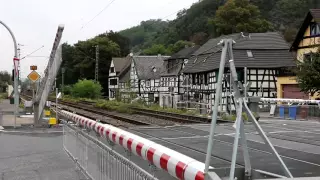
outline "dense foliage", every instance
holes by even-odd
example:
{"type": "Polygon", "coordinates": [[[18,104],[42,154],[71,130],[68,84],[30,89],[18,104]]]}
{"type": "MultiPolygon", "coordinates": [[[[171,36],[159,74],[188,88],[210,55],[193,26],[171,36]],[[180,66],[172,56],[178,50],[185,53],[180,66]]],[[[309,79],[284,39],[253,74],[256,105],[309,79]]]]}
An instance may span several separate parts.
{"type": "Polygon", "coordinates": [[[3,92],[5,92],[6,89],[8,84],[11,85],[12,83],[11,75],[6,71],[0,71],[0,93],[3,92]]]}
{"type": "MultiPolygon", "coordinates": [[[[201,45],[211,38],[234,32],[248,31],[249,32],[264,32],[269,30],[282,32],[285,38],[288,42],[292,42],[309,8],[320,8],[320,0],[215,0],[203,0],[193,4],[189,9],[183,9],[177,13],[177,18],[171,21],[165,21],[160,19],[143,21],[137,26],[117,32],[110,31],[84,41],[80,41],[73,45],[67,43],[63,44],[63,63],[61,67],[65,68],[65,84],[73,84],[77,82],[77,79],[94,79],[95,71],[95,45],[99,45],[99,81],[103,88],[105,96],[107,95],[109,70],[112,57],[122,57],[126,56],[131,52],[142,55],[170,55],[180,50],[186,46],[190,46],[194,44],[201,45]]],[[[58,84],[61,84],[61,72],[59,72],[58,79],[58,84]]]]}
{"type": "Polygon", "coordinates": [[[101,85],[98,83],[93,82],[95,81],[89,80],[83,79],[85,80],[80,80],[75,84],[73,86],[71,90],[71,94],[73,97],[80,98],[84,98],[97,99],[101,97],[101,93],[102,89],[101,85]]]}
{"type": "Polygon", "coordinates": [[[218,9],[214,18],[210,22],[215,28],[217,35],[225,34],[229,34],[239,32],[265,32],[272,29],[271,27],[271,23],[264,19],[262,19],[258,7],[252,4],[247,0],[228,0],[226,4],[218,9]]]}
{"type": "Polygon", "coordinates": [[[151,48],[155,43],[159,48],[167,47],[180,40],[188,41],[201,45],[209,38],[218,36],[222,34],[228,34],[231,32],[247,31],[252,32],[263,32],[267,30],[281,31],[288,42],[292,42],[303,19],[310,8],[320,8],[320,1],[316,0],[229,0],[204,0],[195,3],[188,9],[184,9],[179,12],[176,19],[171,21],[151,20],[142,22],[140,25],[118,32],[122,35],[128,37],[131,41],[131,46],[134,52],[138,52],[143,53],[145,49],[151,48]]]}
{"type": "MultiPolygon", "coordinates": [[[[80,41],[74,45],[70,45],[66,43],[62,45],[63,49],[62,55],[63,61],[57,79],[59,85],[62,81],[62,68],[66,69],[65,70],[64,77],[64,81],[66,85],[76,83],[78,79],[95,79],[96,51],[95,45],[99,45],[99,81],[102,86],[104,90],[108,89],[108,84],[109,68],[111,63],[112,57],[126,56],[129,52],[128,45],[128,39],[118,34],[118,33],[111,32],[109,33],[101,34],[91,39],[84,41],[80,41]]],[[[106,91],[103,93],[107,93],[106,91]]]]}
{"type": "Polygon", "coordinates": [[[297,72],[297,79],[300,87],[303,92],[310,93],[312,96],[317,93],[320,93],[320,53],[318,52],[319,53],[310,54],[310,56],[305,58],[303,62],[299,61],[298,63],[297,72]]]}

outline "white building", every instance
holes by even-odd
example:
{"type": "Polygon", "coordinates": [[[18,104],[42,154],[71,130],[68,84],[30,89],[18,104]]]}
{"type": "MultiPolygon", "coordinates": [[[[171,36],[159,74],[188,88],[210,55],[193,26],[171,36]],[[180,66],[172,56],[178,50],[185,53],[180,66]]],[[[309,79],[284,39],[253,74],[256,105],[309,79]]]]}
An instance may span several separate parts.
{"type": "Polygon", "coordinates": [[[184,80],[184,76],[181,73],[181,71],[194,51],[195,51],[200,47],[198,46],[194,46],[192,47],[187,47],[174,54],[169,58],[164,60],[164,65],[165,69],[163,73],[161,73],[160,90],[160,106],[164,107],[168,107],[177,108],[177,103],[183,100],[182,93],[183,95],[184,89],[183,84],[182,84],[184,80]]]}
{"type": "MultiPolygon", "coordinates": [[[[275,32],[270,32],[266,33],[253,33],[245,36],[241,33],[233,34],[217,38],[211,39],[197,50],[189,60],[183,71],[186,81],[184,83],[192,86],[184,92],[188,98],[188,101],[193,101],[198,103],[207,111],[203,113],[210,112],[214,103],[215,93],[220,62],[222,46],[217,44],[223,39],[231,38],[236,42],[233,46],[233,50],[234,60],[238,75],[238,80],[245,84],[249,83],[252,85],[247,88],[248,96],[255,96],[275,98],[277,97],[277,76],[282,68],[295,66],[293,55],[289,51],[289,46],[281,35],[275,32]]],[[[220,111],[224,111],[229,112],[234,110],[233,99],[230,95],[230,82],[229,65],[227,61],[225,68],[225,73],[223,78],[222,97],[220,107],[220,111]]]]}
{"type": "Polygon", "coordinates": [[[130,63],[130,58],[126,57],[124,58],[112,58],[111,64],[109,70],[108,86],[109,90],[109,98],[110,100],[114,100],[119,94],[119,75],[123,70],[128,63],[130,63]]]}

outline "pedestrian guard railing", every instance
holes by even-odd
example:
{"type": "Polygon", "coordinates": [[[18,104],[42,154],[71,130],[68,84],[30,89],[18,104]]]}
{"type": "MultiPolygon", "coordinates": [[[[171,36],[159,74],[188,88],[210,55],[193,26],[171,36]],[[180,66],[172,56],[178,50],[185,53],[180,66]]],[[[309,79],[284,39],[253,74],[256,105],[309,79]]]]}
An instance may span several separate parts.
{"type": "Polygon", "coordinates": [[[177,179],[192,180],[204,180],[204,164],[196,160],[156,143],[108,124],[103,124],[94,120],[63,110],[59,110],[59,114],[68,120],[73,122],[75,124],[65,123],[63,141],[64,148],[67,153],[78,165],[85,174],[92,179],[97,180],[103,179],[118,180],[138,180],[142,179],[147,180],[156,178],[148,172],[144,170],[131,161],[114,150],[96,138],[85,131],[90,131],[99,137],[104,139],[110,144],[121,146],[127,151],[135,155],[140,157],[151,165],[167,172],[173,177],[177,179]],[[86,129],[84,131],[80,129],[86,129]]]}
{"type": "Polygon", "coordinates": [[[153,175],[142,169],[132,162],[125,157],[113,150],[84,131],[78,128],[72,126],[66,123],[63,128],[64,135],[63,136],[63,145],[64,149],[69,156],[74,160],[77,165],[81,170],[89,179],[98,180],[125,180],[129,179],[136,180],[152,180],[156,179],[153,175]]]}

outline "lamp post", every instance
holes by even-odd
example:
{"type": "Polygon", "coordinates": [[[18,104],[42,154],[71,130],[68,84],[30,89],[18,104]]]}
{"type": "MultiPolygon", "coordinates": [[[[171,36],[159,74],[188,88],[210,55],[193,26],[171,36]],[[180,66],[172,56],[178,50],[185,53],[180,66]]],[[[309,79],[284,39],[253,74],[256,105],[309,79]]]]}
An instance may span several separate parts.
{"type": "Polygon", "coordinates": [[[13,33],[9,27],[3,22],[0,19],[0,24],[2,24],[9,32],[13,40],[14,46],[14,57],[13,59],[15,68],[14,79],[14,103],[15,111],[14,124],[14,128],[16,128],[16,119],[18,115],[19,101],[18,84],[18,69],[19,65],[18,52],[16,39],[13,33]]]}

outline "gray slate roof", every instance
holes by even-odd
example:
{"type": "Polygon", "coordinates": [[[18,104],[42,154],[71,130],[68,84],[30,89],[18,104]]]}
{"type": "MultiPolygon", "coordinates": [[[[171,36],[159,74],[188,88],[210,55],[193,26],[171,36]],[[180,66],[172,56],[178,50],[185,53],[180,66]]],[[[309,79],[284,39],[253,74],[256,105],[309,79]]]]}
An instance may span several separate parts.
{"type": "Polygon", "coordinates": [[[199,44],[198,46],[197,44],[196,46],[184,48],[178,52],[174,54],[166,60],[177,59],[188,59],[194,52],[200,48],[199,44]]]}
{"type": "Polygon", "coordinates": [[[318,21],[320,20],[320,9],[310,9],[310,12],[315,20],[318,21]]]}
{"type": "Polygon", "coordinates": [[[122,73],[119,75],[119,82],[124,83],[126,83],[130,78],[130,66],[131,68],[130,64],[127,68],[123,69],[124,70],[120,72],[122,73]]]}
{"type": "Polygon", "coordinates": [[[170,57],[168,56],[133,56],[133,60],[135,65],[136,71],[137,69],[138,78],[142,80],[159,79],[160,79],[160,75],[165,69],[165,67],[163,65],[164,59],[166,59],[170,57]],[[154,73],[153,68],[157,69],[156,70],[154,73]]]}
{"type": "Polygon", "coordinates": [[[127,57],[119,58],[115,58],[113,57],[112,59],[113,61],[116,73],[119,73],[124,67],[128,61],[130,61],[127,57]]]}
{"type": "MultiPolygon", "coordinates": [[[[295,66],[294,59],[294,55],[289,52],[289,46],[283,38],[279,33],[271,32],[266,33],[254,33],[250,34],[250,38],[248,37],[244,37],[239,33],[221,37],[210,40],[195,52],[182,72],[189,73],[194,73],[210,71],[214,70],[219,68],[222,46],[217,46],[217,44],[221,39],[230,38],[234,39],[236,42],[233,47],[233,51],[235,62],[236,67],[261,68],[275,68],[291,66],[295,66]],[[254,58],[249,58],[247,54],[247,50],[251,50],[254,58]]],[[[228,66],[228,63],[225,64],[228,66]]]]}
{"type": "Polygon", "coordinates": [[[197,45],[198,46],[189,47],[185,48],[174,54],[169,58],[165,60],[164,61],[164,66],[166,69],[161,74],[161,76],[177,76],[180,72],[182,68],[183,60],[185,59],[189,59],[192,54],[201,47],[197,45]],[[170,67],[170,71],[169,72],[167,68],[168,62],[169,61],[175,61],[175,65],[171,68],[170,67]]]}

